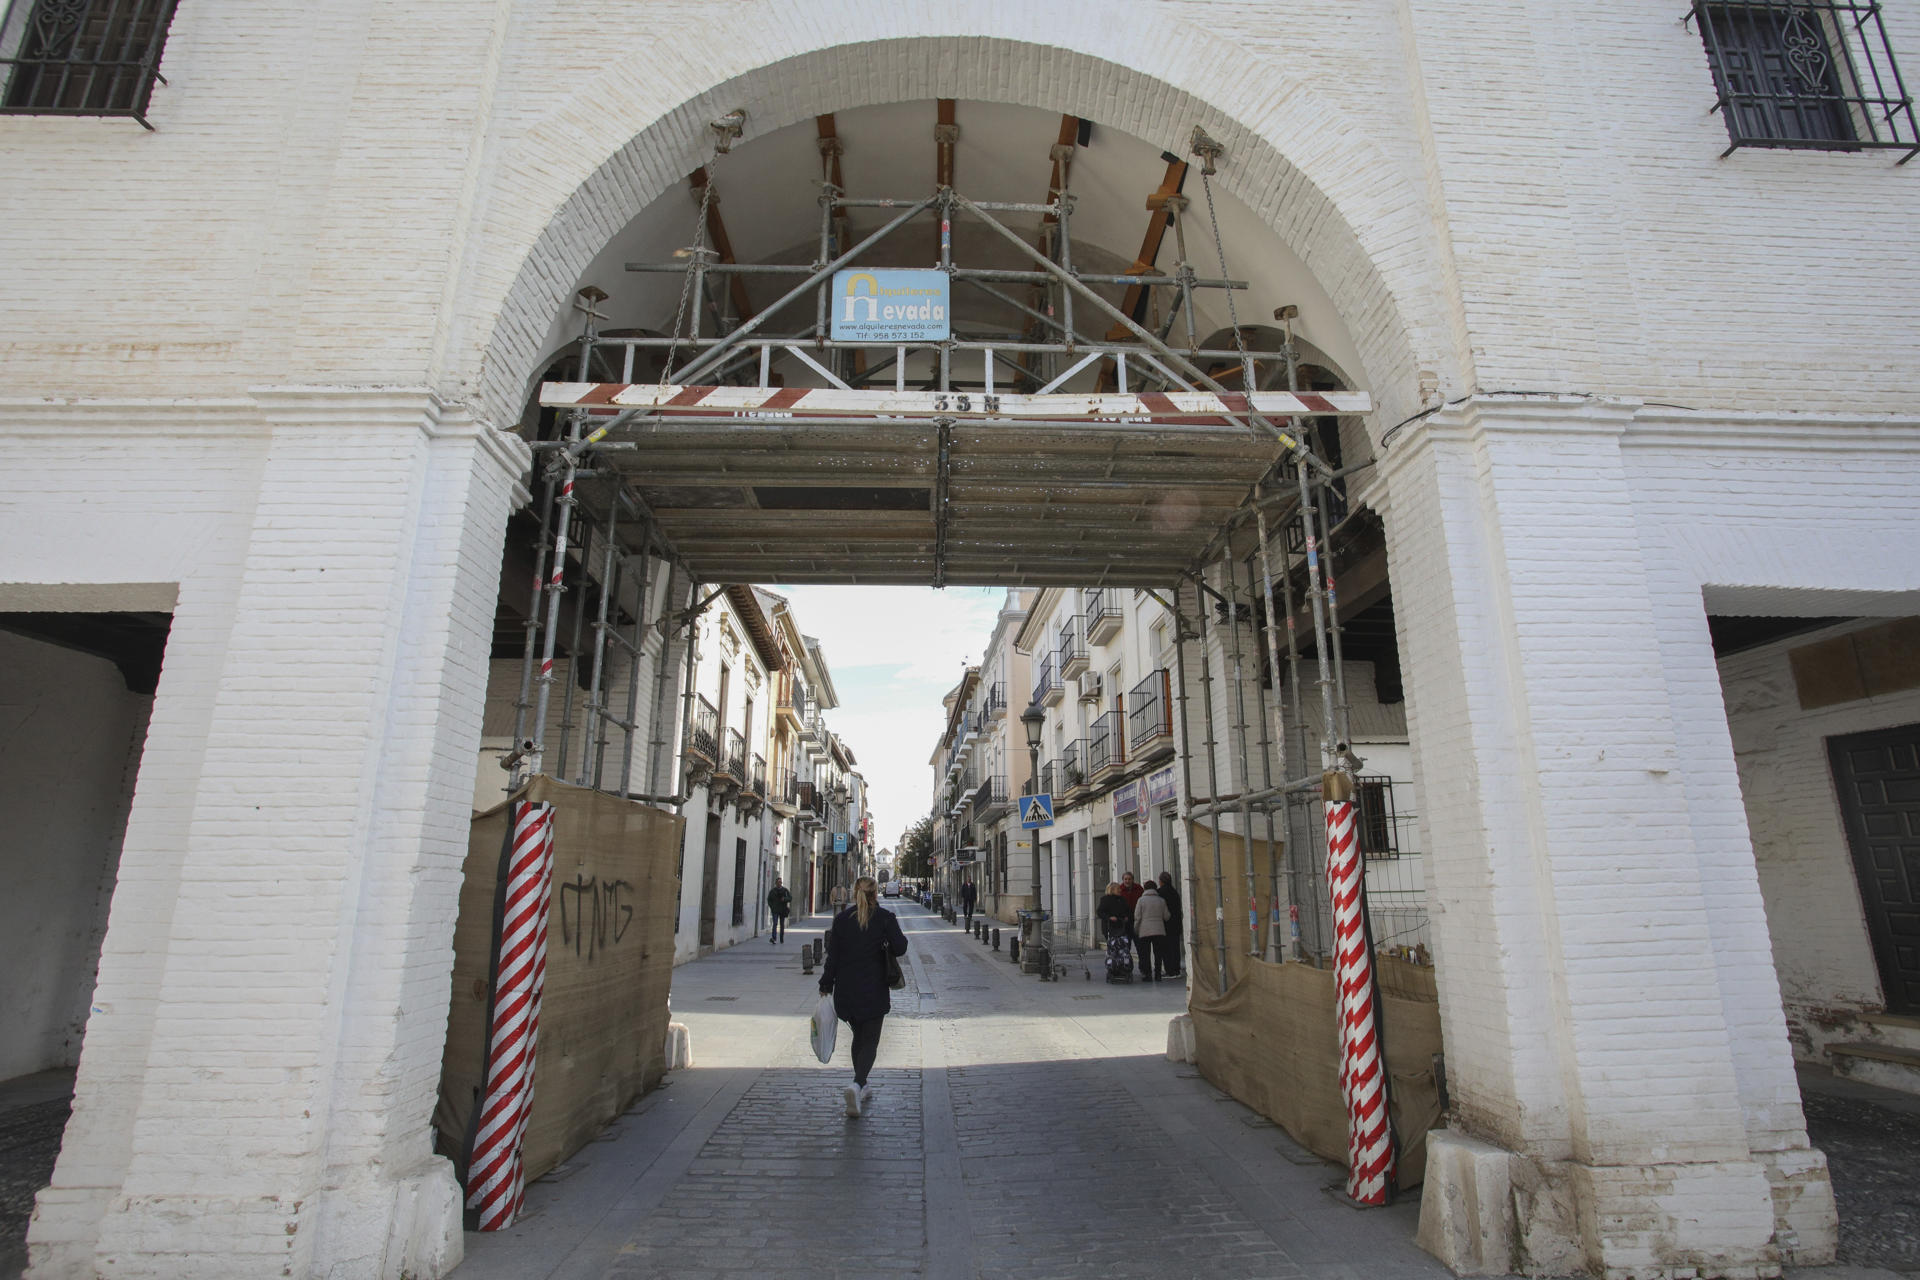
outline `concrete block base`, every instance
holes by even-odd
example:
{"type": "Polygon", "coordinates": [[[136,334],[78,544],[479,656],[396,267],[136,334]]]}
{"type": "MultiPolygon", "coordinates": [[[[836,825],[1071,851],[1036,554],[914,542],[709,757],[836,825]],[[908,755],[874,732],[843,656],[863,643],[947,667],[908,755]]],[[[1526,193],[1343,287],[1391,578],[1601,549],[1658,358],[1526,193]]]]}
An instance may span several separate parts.
{"type": "Polygon", "coordinates": [[[1772,1195],[1776,1247],[1784,1264],[1795,1266],[1815,1266],[1833,1263],[1837,1250],[1837,1211],[1825,1156],[1818,1149],[1804,1148],[1754,1153],[1766,1176],[1772,1195]]]}
{"type": "Polygon", "coordinates": [[[1513,1157],[1506,1150],[1451,1131],[1437,1130],[1428,1134],[1427,1159],[1417,1244],[1461,1276],[1506,1275],[1514,1271],[1515,1217],[1509,1163],[1513,1157]]]}
{"type": "Polygon", "coordinates": [[[1169,1061],[1180,1063],[1191,1063],[1197,1061],[1197,1051],[1192,1019],[1190,1014],[1180,1014],[1171,1019],[1168,1026],[1166,1056],[1169,1061]]]}
{"type": "Polygon", "coordinates": [[[693,1064],[690,1031],[685,1024],[673,1022],[668,1025],[666,1045],[666,1069],[671,1070],[690,1068],[693,1064]]]}
{"type": "Polygon", "coordinates": [[[1782,1263],[1815,1264],[1832,1261],[1837,1225],[1823,1156],[1809,1149],[1762,1154],[1751,1160],[1692,1164],[1603,1166],[1537,1161],[1455,1132],[1430,1132],[1418,1243],[1459,1275],[1588,1273],[1610,1280],[1762,1280],[1780,1275],[1782,1263]]]}

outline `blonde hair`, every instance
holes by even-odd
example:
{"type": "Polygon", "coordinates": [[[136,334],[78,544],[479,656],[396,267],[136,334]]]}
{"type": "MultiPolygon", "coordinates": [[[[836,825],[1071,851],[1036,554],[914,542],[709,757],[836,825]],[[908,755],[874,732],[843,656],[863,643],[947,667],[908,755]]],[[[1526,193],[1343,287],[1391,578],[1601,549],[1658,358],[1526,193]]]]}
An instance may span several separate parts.
{"type": "Polygon", "coordinates": [[[853,887],[857,923],[862,930],[866,929],[879,905],[877,882],[872,877],[862,876],[857,879],[853,887]]]}
{"type": "Polygon", "coordinates": [[[1106,891],[1107,895],[1115,895],[1119,894],[1121,887],[1120,882],[1114,881],[1107,884],[1106,891]]]}

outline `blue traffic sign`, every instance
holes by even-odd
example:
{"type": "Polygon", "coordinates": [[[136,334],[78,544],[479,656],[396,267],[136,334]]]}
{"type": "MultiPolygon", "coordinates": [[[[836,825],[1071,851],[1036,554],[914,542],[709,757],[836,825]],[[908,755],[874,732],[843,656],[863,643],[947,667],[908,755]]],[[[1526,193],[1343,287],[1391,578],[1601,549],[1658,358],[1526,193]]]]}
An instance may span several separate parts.
{"type": "Polygon", "coordinates": [[[1040,793],[1023,796],[1020,800],[1021,826],[1026,829],[1034,829],[1054,825],[1054,807],[1052,794],[1040,793]]]}

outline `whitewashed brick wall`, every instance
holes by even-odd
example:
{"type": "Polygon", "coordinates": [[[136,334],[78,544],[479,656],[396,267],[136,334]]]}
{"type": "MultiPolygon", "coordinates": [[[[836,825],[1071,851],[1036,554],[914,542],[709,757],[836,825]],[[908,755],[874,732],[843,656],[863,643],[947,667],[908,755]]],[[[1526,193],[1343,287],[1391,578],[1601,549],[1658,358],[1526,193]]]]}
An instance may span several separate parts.
{"type": "MultiPolygon", "coordinates": [[[[1220,177],[1317,276],[1345,319],[1383,431],[1436,399],[1509,389],[1639,397],[1692,410],[1465,407],[1395,440],[1385,487],[1420,780],[1446,912],[1438,931],[1450,1059],[1469,1128],[1578,1174],[1578,1198],[1709,1226],[1674,1238],[1684,1256],[1708,1235],[1766,1266],[1750,1192],[1785,1168],[1800,1129],[1761,897],[1704,627],[1702,596],[1718,608],[1911,613],[1912,423],[1740,419],[1742,410],[1877,415],[1905,409],[1917,289],[1912,182],[1886,155],[1745,152],[1724,160],[1702,49],[1672,11],[1549,0],[1409,0],[1396,8],[1219,0],[685,3],[643,25],[614,0],[580,0],[538,11],[484,0],[307,6],[181,6],[147,133],[128,121],[0,117],[0,202],[0,458],[12,478],[0,541],[0,601],[59,595],[73,608],[175,608],[175,627],[131,814],[79,1079],[83,1103],[33,1232],[37,1273],[164,1274],[191,1252],[204,1274],[442,1274],[457,1257],[457,1215],[423,1138],[444,1010],[447,933],[480,732],[500,523],[525,458],[450,423],[515,421],[533,357],[586,260],[705,155],[704,120],[745,104],[754,135],[821,111],[941,95],[1071,111],[1177,151],[1197,121],[1230,148],[1220,177]],[[1684,1110],[1621,1079],[1662,1043],[1656,1075],[1700,1100],[1684,1110]],[[1648,1208],[1630,1170],[1678,1164],[1688,1173],[1648,1208]],[[1688,989],[1615,1008],[1621,987],[1683,978],[1688,989]],[[1688,910],[1607,910],[1598,887],[1688,910]],[[230,1151],[252,1141],[280,1154],[239,1165],[230,1151]]],[[[1657,1273],[1649,1236],[1581,1242],[1586,1258],[1657,1273]]],[[[1897,50],[1920,60],[1920,5],[1904,0],[1887,13],[1897,50]]]]}

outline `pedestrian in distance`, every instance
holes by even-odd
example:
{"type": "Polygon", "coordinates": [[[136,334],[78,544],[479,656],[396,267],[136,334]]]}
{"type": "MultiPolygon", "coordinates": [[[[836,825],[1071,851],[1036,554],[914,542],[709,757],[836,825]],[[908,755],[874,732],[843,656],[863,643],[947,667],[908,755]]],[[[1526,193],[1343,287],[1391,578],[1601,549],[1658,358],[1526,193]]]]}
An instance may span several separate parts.
{"type": "Polygon", "coordinates": [[[1184,921],[1181,897],[1176,888],[1171,873],[1162,871],[1158,879],[1158,893],[1166,904],[1169,914],[1166,948],[1167,946],[1168,976],[1180,976],[1184,963],[1184,921]]]}
{"type": "Polygon", "coordinates": [[[889,963],[906,954],[909,945],[894,913],[880,906],[877,882],[863,875],[854,883],[853,904],[837,913],[829,930],[819,991],[833,996],[835,1015],[851,1027],[854,1083],[841,1089],[847,1117],[859,1118],[872,1102],[868,1078],[877,1054],[884,1017],[891,1011],[889,963]]]}
{"type": "Polygon", "coordinates": [[[964,881],[960,891],[960,899],[965,915],[964,926],[969,929],[977,900],[977,889],[972,879],[964,881]]]}
{"type": "Polygon", "coordinates": [[[1154,885],[1150,883],[1144,886],[1134,910],[1134,924],[1140,952],[1139,965],[1144,981],[1153,982],[1161,976],[1167,976],[1167,924],[1169,915],[1167,906],[1154,885]]]}
{"type": "Polygon", "coordinates": [[[792,897],[791,891],[785,887],[780,877],[776,876],[773,888],[768,892],[766,901],[771,914],[772,922],[770,933],[770,942],[776,944],[785,938],[787,919],[791,911],[792,897]]]}
{"type": "Polygon", "coordinates": [[[1096,917],[1101,925],[1104,939],[1109,941],[1117,937],[1129,937],[1131,933],[1132,908],[1121,892],[1121,885],[1117,882],[1110,882],[1106,887],[1106,891],[1096,904],[1096,917]]]}
{"type": "Polygon", "coordinates": [[[1133,872],[1127,871],[1122,873],[1120,884],[1120,893],[1126,900],[1128,912],[1128,934],[1136,951],[1141,950],[1138,936],[1133,924],[1133,912],[1144,890],[1144,886],[1137,882],[1133,872]]]}
{"type": "Polygon", "coordinates": [[[1134,966],[1132,951],[1132,911],[1125,897],[1121,894],[1119,882],[1109,882],[1104,895],[1095,904],[1095,917],[1099,924],[1106,946],[1106,980],[1111,983],[1131,983],[1134,966]]]}
{"type": "Polygon", "coordinates": [[[836,883],[830,891],[829,896],[830,905],[836,914],[847,905],[847,891],[845,886],[836,883]]]}

